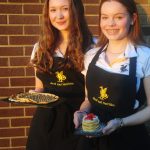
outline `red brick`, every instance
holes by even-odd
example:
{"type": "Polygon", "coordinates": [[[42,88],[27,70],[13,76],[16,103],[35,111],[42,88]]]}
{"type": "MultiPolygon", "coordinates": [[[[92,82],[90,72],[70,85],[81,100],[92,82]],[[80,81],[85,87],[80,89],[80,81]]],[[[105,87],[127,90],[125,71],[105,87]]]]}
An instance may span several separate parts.
{"type": "Polygon", "coordinates": [[[27,66],[29,63],[30,58],[28,57],[15,57],[17,58],[14,57],[12,58],[10,58],[10,65],[13,66],[27,66]]]}
{"type": "Polygon", "coordinates": [[[99,2],[99,0],[85,0],[85,3],[90,4],[98,4],[99,2]]]}
{"type": "Polygon", "coordinates": [[[18,0],[20,1],[16,0],[8,0],[8,2],[23,3],[30,3],[39,2],[39,0],[18,0]]]}
{"type": "Polygon", "coordinates": [[[10,137],[23,136],[25,135],[25,130],[22,128],[10,128],[8,129],[0,129],[0,136],[3,137],[10,137]]]}
{"type": "Polygon", "coordinates": [[[15,119],[11,119],[11,126],[14,127],[25,126],[29,126],[31,121],[31,118],[19,118],[15,119]]]}
{"type": "Polygon", "coordinates": [[[27,104],[17,103],[13,103],[13,102],[9,105],[14,108],[14,107],[21,108],[28,106],[27,104]]]}
{"type": "Polygon", "coordinates": [[[0,2],[7,2],[7,0],[1,0],[0,2]]]}
{"type": "Polygon", "coordinates": [[[91,31],[94,36],[99,34],[98,28],[100,27],[96,26],[89,26],[90,31],[91,31]]]}
{"type": "Polygon", "coordinates": [[[3,98],[0,98],[0,105],[1,109],[3,107],[9,107],[9,103],[2,101],[3,98]]]}
{"type": "Polygon", "coordinates": [[[16,117],[23,116],[24,116],[24,112],[23,108],[9,108],[5,109],[0,109],[0,117],[15,117],[18,116],[16,117]]]}
{"type": "Polygon", "coordinates": [[[0,119],[0,128],[5,127],[9,127],[9,120],[7,119],[0,119]]]}
{"type": "Polygon", "coordinates": [[[8,45],[8,37],[4,36],[0,36],[0,45],[8,45]]]}
{"type": "Polygon", "coordinates": [[[32,5],[31,4],[29,5],[24,5],[23,9],[25,14],[42,14],[43,5],[38,4],[40,5],[34,5],[36,4],[32,5]]]}
{"type": "Polygon", "coordinates": [[[1,36],[3,33],[5,35],[9,35],[14,34],[12,35],[17,34],[23,34],[23,27],[19,26],[1,26],[0,28],[0,32],[1,36]]]}
{"type": "Polygon", "coordinates": [[[7,15],[0,15],[1,20],[0,18],[0,24],[7,24],[7,15]]]}
{"type": "Polygon", "coordinates": [[[32,50],[33,50],[33,46],[27,46],[29,47],[25,47],[25,55],[27,56],[31,56],[32,50]]]}
{"type": "Polygon", "coordinates": [[[30,34],[34,34],[39,35],[40,33],[40,26],[25,26],[24,29],[24,31],[26,35],[30,34]]]}
{"type": "Polygon", "coordinates": [[[10,15],[9,18],[9,23],[12,24],[39,24],[39,16],[37,15],[31,16],[30,14],[29,16],[25,15],[10,15]]]}
{"type": "Polygon", "coordinates": [[[26,75],[29,76],[34,76],[35,75],[34,70],[34,68],[33,67],[29,67],[27,68],[26,69],[26,75]]]}
{"type": "Polygon", "coordinates": [[[9,147],[10,145],[10,139],[0,139],[0,149],[3,147],[9,147]]]}
{"type": "Polygon", "coordinates": [[[91,14],[94,15],[92,14],[97,15],[99,14],[99,6],[98,5],[94,6],[90,6],[88,4],[85,8],[85,12],[87,16],[87,14],[91,14]]]}
{"type": "Polygon", "coordinates": [[[15,94],[23,92],[25,90],[22,88],[1,88],[0,86],[0,97],[7,97],[12,95],[15,94]]]}
{"type": "Polygon", "coordinates": [[[26,144],[27,138],[12,138],[11,141],[13,147],[22,146],[24,146],[26,144]]]}
{"type": "Polygon", "coordinates": [[[23,47],[0,47],[0,56],[22,56],[23,54],[23,47]]]}
{"type": "Polygon", "coordinates": [[[10,44],[15,45],[32,45],[38,40],[38,36],[10,36],[10,44]]]}
{"type": "Polygon", "coordinates": [[[9,85],[9,79],[7,78],[0,78],[0,87],[8,87],[9,85]]]}
{"type": "MultiPolygon", "coordinates": [[[[2,67],[7,66],[8,66],[8,58],[0,58],[0,66],[4,66],[2,67]]],[[[0,53],[1,53],[1,52],[0,51],[0,53]]]]}
{"type": "Polygon", "coordinates": [[[40,18],[39,24],[42,24],[42,19],[43,21],[42,16],[38,17],[40,18]]]}
{"type": "Polygon", "coordinates": [[[33,116],[36,110],[36,107],[31,107],[33,108],[25,108],[25,116],[33,116]]]}
{"type": "Polygon", "coordinates": [[[98,16],[86,16],[88,24],[91,25],[98,25],[98,24],[99,20],[98,22],[99,18],[98,16]]]}
{"type": "Polygon", "coordinates": [[[0,149],[1,150],[26,150],[25,145],[24,147],[20,146],[22,147],[16,147],[6,148],[0,149]]]}
{"type": "Polygon", "coordinates": [[[6,77],[19,76],[24,76],[25,74],[24,69],[22,68],[0,68],[0,77],[6,77]]]}
{"type": "Polygon", "coordinates": [[[21,146],[20,148],[14,148],[10,150],[26,150],[26,148],[21,146]]]}
{"type": "Polygon", "coordinates": [[[3,13],[10,14],[8,13],[13,14],[18,14],[22,13],[22,5],[16,5],[10,4],[12,5],[6,4],[0,4],[0,13],[3,14],[3,13]]]}
{"type": "Polygon", "coordinates": [[[10,81],[11,86],[33,86],[34,84],[34,78],[11,78],[10,81]]]}

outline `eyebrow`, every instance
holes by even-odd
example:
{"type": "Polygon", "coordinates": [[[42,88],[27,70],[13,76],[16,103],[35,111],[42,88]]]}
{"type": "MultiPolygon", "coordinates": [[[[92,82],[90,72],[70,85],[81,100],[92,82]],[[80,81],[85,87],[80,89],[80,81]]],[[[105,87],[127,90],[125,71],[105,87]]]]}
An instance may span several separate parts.
{"type": "MultiPolygon", "coordinates": [[[[62,5],[64,6],[60,6],[63,7],[69,7],[69,5],[62,5]]],[[[58,6],[56,6],[51,6],[48,8],[54,8],[58,6]]]]}
{"type": "MultiPolygon", "coordinates": [[[[113,14],[116,15],[127,15],[129,13],[115,13],[117,14],[113,14]]],[[[107,14],[100,14],[103,15],[109,15],[107,14]]]]}

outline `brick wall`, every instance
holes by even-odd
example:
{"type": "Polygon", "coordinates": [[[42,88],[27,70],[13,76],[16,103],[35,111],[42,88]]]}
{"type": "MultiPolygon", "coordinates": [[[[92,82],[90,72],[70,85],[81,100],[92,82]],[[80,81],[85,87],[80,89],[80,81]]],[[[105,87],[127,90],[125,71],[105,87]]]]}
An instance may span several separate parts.
{"type": "MultiPolygon", "coordinates": [[[[0,0],[0,98],[4,98],[9,96],[12,94],[20,92],[24,92],[34,87],[34,73],[32,68],[25,67],[28,63],[32,49],[33,44],[37,41],[39,33],[41,17],[42,7],[44,0],[0,0]]],[[[24,150],[30,122],[35,109],[35,107],[10,104],[4,102],[0,102],[0,150],[24,150]]],[[[94,35],[97,36],[98,10],[98,0],[83,0],[85,7],[86,16],[88,21],[89,26],[94,35]]],[[[137,0],[138,4],[139,11],[141,15],[142,24],[146,39],[150,42],[150,0],[137,0]]]]}

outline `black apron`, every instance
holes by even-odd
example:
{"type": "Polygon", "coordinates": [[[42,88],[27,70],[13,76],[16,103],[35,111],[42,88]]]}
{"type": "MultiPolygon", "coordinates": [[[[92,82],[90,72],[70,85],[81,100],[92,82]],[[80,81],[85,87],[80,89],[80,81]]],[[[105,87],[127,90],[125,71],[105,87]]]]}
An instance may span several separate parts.
{"type": "Polygon", "coordinates": [[[48,93],[52,93],[57,95],[60,97],[64,97],[62,98],[66,100],[64,102],[58,105],[53,108],[45,108],[39,107],[34,115],[30,129],[27,145],[27,150],[68,150],[74,150],[79,137],[78,137],[73,134],[74,130],[73,118],[73,114],[80,106],[84,99],[84,90],[85,86],[84,81],[84,76],[79,72],[73,69],[64,69],[64,67],[60,67],[66,63],[66,58],[56,57],[54,59],[54,64],[51,70],[51,73],[43,72],[45,73],[39,72],[37,72],[37,77],[43,82],[44,88],[44,92],[48,93]]]}
{"type": "Polygon", "coordinates": [[[92,61],[89,65],[86,78],[86,85],[88,92],[88,98],[92,104],[92,111],[94,111],[100,118],[104,123],[106,123],[110,120],[119,117],[124,117],[129,115],[133,113],[134,111],[134,107],[136,91],[136,78],[135,76],[136,70],[135,71],[136,66],[136,57],[130,58],[129,76],[115,73],[110,73],[100,68],[95,65],[97,60],[99,56],[98,52],[92,61]]]}
{"type": "MultiPolygon", "coordinates": [[[[99,50],[89,65],[86,78],[86,85],[88,93],[88,98],[92,105],[92,107],[91,111],[97,115],[98,115],[101,121],[105,123],[106,123],[112,119],[125,117],[135,113],[134,107],[136,95],[136,57],[134,57],[130,58],[130,60],[129,75],[124,75],[115,73],[111,73],[106,71],[101,68],[97,67],[95,64],[98,59],[101,52],[101,50],[99,50]]],[[[96,150],[148,150],[146,146],[149,146],[148,135],[144,126],[145,125],[138,125],[136,126],[128,127],[124,127],[114,132],[110,135],[109,136],[105,136],[96,139],[97,141],[95,145],[96,150]]]]}

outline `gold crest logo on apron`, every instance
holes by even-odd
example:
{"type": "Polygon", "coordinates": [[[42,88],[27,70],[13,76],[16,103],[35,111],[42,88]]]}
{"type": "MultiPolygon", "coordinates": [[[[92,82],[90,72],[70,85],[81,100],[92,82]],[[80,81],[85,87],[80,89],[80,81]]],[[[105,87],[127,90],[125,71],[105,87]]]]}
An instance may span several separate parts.
{"type": "Polygon", "coordinates": [[[55,76],[56,82],[54,79],[54,82],[50,82],[50,85],[59,86],[71,86],[75,84],[72,82],[68,82],[67,79],[67,75],[65,75],[63,71],[57,71],[56,73],[55,71],[55,76]]]}
{"type": "Polygon", "coordinates": [[[108,98],[107,89],[107,88],[102,87],[104,86],[100,86],[100,97],[98,97],[102,100],[104,100],[108,98]]]}
{"type": "Polygon", "coordinates": [[[97,98],[93,97],[93,99],[94,101],[103,105],[110,106],[111,107],[115,107],[115,104],[111,103],[112,102],[107,102],[107,100],[109,97],[108,92],[108,88],[107,87],[99,86],[100,90],[99,93],[99,97],[97,98]]]}
{"type": "Polygon", "coordinates": [[[66,77],[63,73],[63,71],[58,72],[57,70],[56,75],[56,76],[58,80],[58,82],[62,82],[67,79],[66,78],[66,77]]]}

